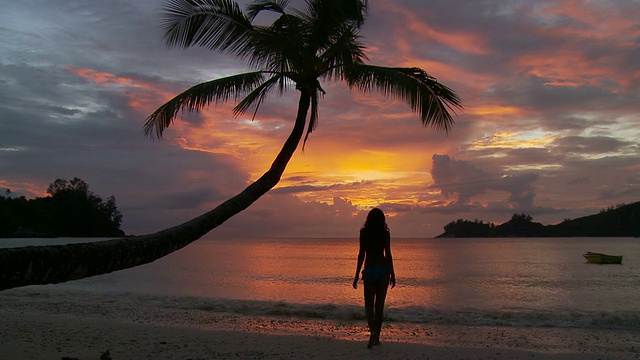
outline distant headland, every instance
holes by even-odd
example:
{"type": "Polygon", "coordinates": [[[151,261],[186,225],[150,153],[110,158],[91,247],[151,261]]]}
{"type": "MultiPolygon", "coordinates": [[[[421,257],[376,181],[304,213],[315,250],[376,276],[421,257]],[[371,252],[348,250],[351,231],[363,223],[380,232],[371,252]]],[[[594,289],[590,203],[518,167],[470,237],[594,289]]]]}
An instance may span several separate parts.
{"type": "Polygon", "coordinates": [[[625,237],[640,236],[640,201],[630,204],[621,204],[601,210],[599,214],[591,215],[571,220],[567,219],[557,225],[544,225],[534,221],[530,215],[524,214],[514,214],[508,222],[498,225],[477,220],[472,221],[460,219],[452,222],[444,226],[444,233],[436,238],[467,238],[472,237],[476,238],[489,237],[625,237]]]}

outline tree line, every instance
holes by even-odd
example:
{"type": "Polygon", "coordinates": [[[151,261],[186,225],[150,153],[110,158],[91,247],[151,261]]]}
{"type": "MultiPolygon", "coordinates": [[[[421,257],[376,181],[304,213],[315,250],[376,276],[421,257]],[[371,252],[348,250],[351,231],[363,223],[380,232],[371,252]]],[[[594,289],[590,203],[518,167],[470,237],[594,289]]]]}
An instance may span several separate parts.
{"type": "Polygon", "coordinates": [[[558,225],[545,225],[533,221],[533,216],[526,214],[514,214],[509,221],[499,225],[482,221],[477,219],[473,221],[460,219],[451,222],[444,226],[444,233],[436,237],[559,237],[617,237],[640,236],[640,202],[629,204],[620,204],[601,210],[599,214],[591,215],[572,220],[566,219],[558,225]]]}
{"type": "Polygon", "coordinates": [[[27,199],[23,196],[19,197],[11,197],[11,191],[7,189],[4,195],[0,195],[0,237],[100,237],[123,236],[124,232],[120,228],[122,216],[116,205],[116,200],[114,196],[110,196],[105,200],[90,191],[87,183],[79,178],[75,177],[71,180],[57,179],[49,185],[46,191],[49,196],[32,199],[27,199]]]}

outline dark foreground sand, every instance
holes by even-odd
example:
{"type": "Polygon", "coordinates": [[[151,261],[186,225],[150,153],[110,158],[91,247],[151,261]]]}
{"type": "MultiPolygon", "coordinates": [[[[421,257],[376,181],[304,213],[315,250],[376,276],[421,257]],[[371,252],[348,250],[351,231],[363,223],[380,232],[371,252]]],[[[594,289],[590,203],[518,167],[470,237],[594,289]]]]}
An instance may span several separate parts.
{"type": "Polygon", "coordinates": [[[640,359],[640,333],[633,331],[578,329],[421,325],[392,323],[385,325],[383,332],[383,345],[372,349],[366,349],[367,332],[363,321],[343,322],[276,317],[253,317],[202,310],[128,304],[124,301],[96,303],[44,297],[6,296],[0,291],[0,359],[60,359],[64,357],[98,360],[103,352],[109,350],[113,360],[136,359],[399,359],[586,359],[640,359]]]}

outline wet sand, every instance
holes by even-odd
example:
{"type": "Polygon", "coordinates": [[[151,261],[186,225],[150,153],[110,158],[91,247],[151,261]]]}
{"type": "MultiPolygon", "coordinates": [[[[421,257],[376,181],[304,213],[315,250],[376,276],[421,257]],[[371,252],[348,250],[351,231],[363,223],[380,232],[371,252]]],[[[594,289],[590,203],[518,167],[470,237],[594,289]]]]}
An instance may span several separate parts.
{"type": "Polygon", "coordinates": [[[28,296],[8,296],[0,292],[0,359],[61,359],[65,357],[81,359],[100,359],[100,355],[109,349],[112,360],[138,359],[411,359],[640,359],[640,333],[632,331],[560,328],[528,328],[469,326],[453,326],[393,323],[386,324],[382,336],[383,344],[372,349],[365,348],[368,336],[364,321],[339,321],[260,316],[256,317],[196,309],[186,309],[129,303],[124,299],[112,303],[108,301],[100,303],[54,298],[35,293],[28,296]]]}

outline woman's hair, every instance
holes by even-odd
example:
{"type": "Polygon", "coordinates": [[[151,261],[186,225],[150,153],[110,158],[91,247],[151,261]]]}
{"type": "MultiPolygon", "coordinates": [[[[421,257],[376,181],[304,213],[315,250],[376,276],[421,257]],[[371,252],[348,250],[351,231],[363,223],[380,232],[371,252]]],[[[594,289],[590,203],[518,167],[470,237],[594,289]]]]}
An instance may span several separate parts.
{"type": "Polygon", "coordinates": [[[387,230],[388,232],[388,227],[385,220],[385,216],[382,210],[378,208],[373,208],[368,214],[365,222],[362,229],[381,230],[387,230]]]}

